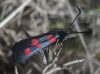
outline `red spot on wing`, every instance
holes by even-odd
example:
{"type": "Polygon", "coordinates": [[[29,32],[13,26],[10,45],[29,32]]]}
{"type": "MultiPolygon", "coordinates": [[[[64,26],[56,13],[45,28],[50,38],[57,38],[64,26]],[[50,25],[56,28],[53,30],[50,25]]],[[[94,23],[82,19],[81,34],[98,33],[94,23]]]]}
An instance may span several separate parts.
{"type": "Polygon", "coordinates": [[[39,48],[43,47],[42,46],[42,44],[40,43],[36,46],[39,48]]]}
{"type": "Polygon", "coordinates": [[[56,40],[56,38],[54,37],[48,41],[50,41],[50,43],[54,43],[56,40]]]}
{"type": "Polygon", "coordinates": [[[48,35],[47,38],[49,40],[53,37],[55,36],[51,35],[48,35]]]}
{"type": "Polygon", "coordinates": [[[37,43],[39,43],[38,39],[32,39],[32,43],[33,45],[37,45],[37,43]]]}
{"type": "Polygon", "coordinates": [[[30,48],[26,48],[24,52],[25,55],[29,55],[30,53],[30,48]]]}
{"type": "Polygon", "coordinates": [[[38,47],[39,48],[43,47],[42,46],[42,44],[38,42],[40,41],[37,39],[32,39],[32,44],[38,47]]]}
{"type": "Polygon", "coordinates": [[[47,38],[48,39],[50,43],[54,43],[56,41],[56,37],[55,39],[54,35],[48,35],[47,38]]]}

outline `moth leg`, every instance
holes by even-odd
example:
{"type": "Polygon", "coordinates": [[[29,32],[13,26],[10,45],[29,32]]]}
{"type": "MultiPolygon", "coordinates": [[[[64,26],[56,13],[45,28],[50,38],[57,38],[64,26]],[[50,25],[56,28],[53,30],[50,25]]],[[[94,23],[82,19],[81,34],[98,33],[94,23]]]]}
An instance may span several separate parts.
{"type": "Polygon", "coordinates": [[[31,38],[31,37],[28,32],[27,32],[22,28],[21,28],[24,32],[27,37],[30,38],[31,38]]]}

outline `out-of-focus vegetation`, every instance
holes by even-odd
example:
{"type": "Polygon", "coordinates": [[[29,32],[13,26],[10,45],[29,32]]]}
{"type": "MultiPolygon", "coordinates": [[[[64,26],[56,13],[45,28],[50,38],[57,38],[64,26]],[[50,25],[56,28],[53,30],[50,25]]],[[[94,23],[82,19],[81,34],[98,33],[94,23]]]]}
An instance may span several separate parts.
{"type": "MultiPolygon", "coordinates": [[[[15,66],[17,67],[18,71],[19,74],[42,74],[42,71],[44,68],[43,60],[39,52],[38,52],[32,56],[32,57],[25,61],[20,63],[14,63],[12,60],[12,51],[11,51],[13,44],[23,39],[27,38],[21,28],[25,29],[32,37],[40,34],[48,32],[50,29],[55,28],[59,28],[65,30],[67,30],[68,29],[70,24],[73,20],[72,19],[71,13],[68,11],[71,10],[67,7],[67,3],[65,2],[69,2],[70,5],[74,12],[72,13],[77,14],[78,12],[75,6],[76,5],[81,9],[82,13],[78,19],[77,20],[79,26],[82,31],[87,27],[91,28],[93,32],[94,33],[88,34],[83,34],[86,44],[88,48],[89,49],[85,49],[84,44],[83,46],[82,42],[77,34],[70,35],[69,39],[63,42],[62,49],[59,56],[59,62],[63,64],[64,63],[70,62],[74,60],[81,59],[85,59],[84,62],[78,63],[68,66],[68,68],[72,68],[73,72],[76,74],[99,74],[100,72],[100,31],[99,33],[100,27],[100,1],[98,0],[54,0],[32,0],[29,4],[15,16],[6,24],[2,27],[0,29],[0,74],[15,74],[15,66]],[[89,54],[87,52],[88,50],[89,54]]],[[[0,0],[0,26],[2,21],[3,21],[14,11],[21,5],[26,1],[24,0],[0,0]]],[[[53,74],[70,74],[69,72],[64,70],[61,70],[53,74]]],[[[52,56],[50,60],[49,58],[48,64],[52,61],[53,61],[54,55],[52,56]]],[[[78,30],[74,27],[73,26],[72,31],[76,31],[78,30]]],[[[51,46],[49,50],[53,51],[53,49],[51,46]]]]}

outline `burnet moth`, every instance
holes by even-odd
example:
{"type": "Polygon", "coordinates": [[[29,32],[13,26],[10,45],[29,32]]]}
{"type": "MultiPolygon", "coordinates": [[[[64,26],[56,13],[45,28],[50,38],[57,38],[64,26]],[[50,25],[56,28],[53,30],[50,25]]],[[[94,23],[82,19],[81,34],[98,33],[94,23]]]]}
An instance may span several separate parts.
{"type": "Polygon", "coordinates": [[[59,43],[60,43],[67,39],[69,35],[69,34],[78,33],[84,33],[88,31],[80,32],[76,32],[70,33],[70,31],[73,26],[73,24],[77,17],[81,14],[81,10],[77,7],[79,11],[79,12],[71,24],[68,30],[67,31],[63,31],[59,29],[54,29],[46,33],[33,37],[31,37],[24,29],[25,34],[30,38],[24,39],[14,44],[12,48],[12,57],[13,61],[17,63],[20,62],[21,62],[27,59],[40,50],[42,50],[42,49],[58,42],[59,43]]]}

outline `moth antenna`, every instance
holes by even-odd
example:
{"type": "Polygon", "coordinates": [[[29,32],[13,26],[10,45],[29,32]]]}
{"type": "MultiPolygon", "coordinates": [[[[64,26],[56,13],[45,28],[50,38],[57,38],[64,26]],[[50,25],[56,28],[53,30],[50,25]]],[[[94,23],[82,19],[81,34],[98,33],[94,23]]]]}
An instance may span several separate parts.
{"type": "Polygon", "coordinates": [[[30,38],[31,38],[31,37],[28,32],[27,32],[22,28],[21,28],[24,32],[27,37],[30,38]]]}
{"type": "Polygon", "coordinates": [[[81,33],[91,34],[92,33],[92,29],[88,28],[87,27],[88,30],[80,32],[73,32],[68,34],[70,34],[81,33]]]}
{"type": "Polygon", "coordinates": [[[67,31],[68,32],[69,32],[71,28],[72,28],[74,24],[73,24],[78,17],[81,13],[81,11],[79,7],[77,6],[76,6],[79,12],[71,24],[71,25],[67,31]]]}

